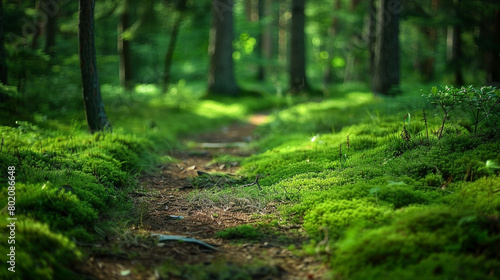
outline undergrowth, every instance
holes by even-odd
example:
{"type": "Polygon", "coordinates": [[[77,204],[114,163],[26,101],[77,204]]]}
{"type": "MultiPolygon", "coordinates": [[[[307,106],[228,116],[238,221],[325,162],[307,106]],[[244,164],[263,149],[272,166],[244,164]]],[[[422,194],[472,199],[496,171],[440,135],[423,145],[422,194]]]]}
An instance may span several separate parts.
{"type": "MultiPolygon", "coordinates": [[[[16,244],[22,244],[16,252],[17,272],[14,279],[66,279],[78,277],[72,270],[72,266],[81,259],[84,251],[78,245],[101,240],[117,233],[131,224],[138,223],[138,217],[127,194],[136,188],[138,174],[156,171],[160,163],[168,162],[171,158],[162,155],[172,147],[181,148],[177,138],[188,133],[200,132],[211,127],[243,119],[252,111],[265,109],[276,104],[273,97],[212,100],[204,97],[181,83],[173,86],[168,94],[164,94],[154,85],[138,85],[134,92],[125,92],[119,87],[103,85],[102,90],[108,116],[112,123],[113,132],[102,132],[91,135],[86,132],[80,94],[67,94],[78,90],[78,86],[54,80],[46,81],[36,81],[32,83],[39,86],[28,87],[20,94],[13,88],[1,86],[2,92],[7,93],[10,99],[0,105],[0,111],[9,117],[1,120],[0,133],[0,185],[8,186],[7,173],[8,167],[15,167],[15,215],[17,219],[16,244]],[[14,110],[3,106],[16,105],[14,110]],[[41,94],[44,89],[51,92],[41,94]]],[[[3,232],[7,229],[5,222],[10,210],[7,205],[8,187],[1,187],[0,192],[0,202],[3,232]]],[[[0,278],[11,279],[12,273],[5,269],[0,272],[0,278]]],[[[6,241],[0,244],[0,251],[7,254],[10,249],[6,241]]],[[[218,160],[230,164],[238,158],[218,160]]]]}
{"type": "MultiPolygon", "coordinates": [[[[7,103],[21,103],[27,111],[14,111],[0,126],[0,171],[15,165],[16,191],[17,242],[27,245],[17,255],[17,262],[36,268],[16,275],[19,279],[77,278],[70,267],[82,258],[82,251],[76,244],[94,241],[114,232],[113,227],[134,220],[126,193],[134,189],[138,173],[154,171],[158,162],[169,160],[158,153],[180,145],[175,143],[178,136],[244,118],[252,111],[286,107],[272,113],[269,122],[255,133],[259,139],[253,145],[259,152],[247,158],[219,158],[214,160],[224,164],[240,164],[247,180],[219,175],[192,179],[198,189],[190,194],[189,202],[195,205],[226,207],[248,212],[258,212],[272,203],[279,206],[281,215],[269,224],[266,232],[281,224],[301,224],[309,236],[309,242],[302,247],[302,253],[315,255],[331,265],[331,279],[497,279],[499,275],[500,225],[498,218],[500,211],[500,155],[498,90],[490,87],[435,87],[424,93],[414,90],[396,98],[376,97],[369,93],[352,91],[328,99],[295,104],[288,96],[285,101],[271,97],[211,100],[191,90],[182,81],[172,87],[168,94],[162,94],[155,86],[139,85],[131,95],[114,86],[103,86],[103,97],[115,132],[90,135],[84,132],[83,116],[78,111],[80,100],[57,90],[57,84],[46,83],[54,92],[47,103],[40,99],[40,89],[27,89],[22,97],[11,88],[1,88],[13,98],[7,103]],[[64,119],[53,111],[67,112],[64,119]]],[[[237,271],[245,279],[278,273],[265,265],[231,269],[226,262],[201,268],[197,266],[162,267],[160,275],[198,279],[234,279],[237,271]]],[[[261,229],[249,225],[218,232],[221,238],[259,238],[261,229]]],[[[7,188],[1,188],[2,220],[7,218],[7,188]]],[[[5,241],[0,247],[6,255],[9,249],[5,241]]],[[[0,185],[7,186],[6,176],[0,176],[0,185]]],[[[74,91],[77,87],[65,86],[64,91],[74,91]]],[[[8,229],[2,221],[3,231],[8,229]]]]}
{"type": "Polygon", "coordinates": [[[490,87],[475,88],[471,86],[460,88],[447,87],[433,88],[422,96],[420,91],[409,92],[398,98],[373,97],[370,93],[353,93],[320,102],[303,103],[274,113],[271,122],[259,129],[260,140],[255,145],[261,152],[242,161],[243,172],[250,177],[261,175],[259,195],[281,202],[281,223],[300,223],[309,235],[310,241],[303,246],[302,252],[320,257],[331,264],[332,272],[329,277],[338,279],[499,279],[500,225],[498,221],[500,194],[499,164],[500,160],[498,131],[500,91],[490,87]]]}

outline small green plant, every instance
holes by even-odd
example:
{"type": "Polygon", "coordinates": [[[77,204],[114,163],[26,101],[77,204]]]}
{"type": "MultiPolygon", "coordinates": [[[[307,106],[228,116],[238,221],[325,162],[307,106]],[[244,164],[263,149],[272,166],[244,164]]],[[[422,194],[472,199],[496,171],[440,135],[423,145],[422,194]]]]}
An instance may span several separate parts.
{"type": "Polygon", "coordinates": [[[469,86],[461,89],[465,91],[465,100],[467,104],[474,121],[474,134],[477,134],[477,131],[479,123],[486,119],[488,120],[491,116],[494,111],[495,107],[500,103],[500,91],[494,87],[488,86],[484,86],[478,89],[469,86]]]}
{"type": "Polygon", "coordinates": [[[339,149],[339,157],[340,155],[339,161],[340,165],[340,169],[342,169],[347,166],[347,161],[349,157],[348,156],[350,145],[349,139],[349,135],[347,135],[347,143],[346,141],[347,149],[347,153],[343,154],[342,151],[342,144],[340,144],[339,149]]]}
{"type": "Polygon", "coordinates": [[[484,86],[479,88],[475,88],[471,85],[466,87],[456,88],[452,86],[436,87],[432,87],[431,92],[428,96],[432,104],[437,104],[444,114],[442,124],[437,138],[441,140],[445,124],[449,117],[449,113],[455,108],[460,107],[464,112],[468,110],[472,118],[474,127],[472,132],[476,135],[477,134],[479,125],[482,121],[487,120],[490,122],[490,127],[496,130],[494,117],[495,109],[500,102],[500,91],[494,87],[490,86],[484,86]],[[467,104],[467,106],[462,105],[467,104]]]}
{"type": "Polygon", "coordinates": [[[411,140],[411,136],[408,130],[407,129],[407,125],[409,128],[411,118],[410,113],[407,113],[403,119],[404,120],[403,125],[403,129],[401,133],[401,137],[405,142],[407,147],[411,146],[410,145],[411,140]]]}
{"type": "Polygon", "coordinates": [[[436,104],[442,110],[444,114],[443,119],[441,126],[439,130],[438,139],[441,139],[443,134],[444,128],[446,122],[449,117],[449,113],[458,105],[458,103],[462,101],[465,95],[465,91],[462,89],[458,89],[451,86],[445,86],[439,88],[435,86],[431,88],[431,92],[428,97],[431,99],[431,103],[436,104]]]}

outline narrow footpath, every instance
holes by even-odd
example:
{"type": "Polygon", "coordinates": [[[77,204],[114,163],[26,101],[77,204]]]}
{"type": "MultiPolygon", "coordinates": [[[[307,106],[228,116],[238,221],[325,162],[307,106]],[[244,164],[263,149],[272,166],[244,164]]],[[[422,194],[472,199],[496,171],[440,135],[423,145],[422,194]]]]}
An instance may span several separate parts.
{"type": "Polygon", "coordinates": [[[277,214],[276,204],[262,205],[244,198],[221,198],[218,203],[203,198],[211,189],[226,184],[243,185],[252,179],[245,180],[237,175],[238,162],[213,162],[216,156],[246,157],[254,152],[249,147],[255,128],[266,120],[266,115],[253,115],[247,123],[238,122],[209,133],[192,136],[185,139],[186,145],[190,147],[189,151],[177,151],[172,154],[178,161],[161,167],[161,171],[156,174],[143,176],[140,180],[140,188],[131,194],[139,220],[137,227],[122,233],[117,233],[115,238],[92,249],[90,257],[80,270],[91,279],[191,279],[195,280],[210,279],[260,279],[264,280],[281,279],[293,280],[306,279],[321,279],[326,270],[325,265],[309,256],[301,256],[287,249],[289,245],[301,246],[304,239],[303,234],[296,234],[300,230],[300,226],[280,226],[276,229],[284,238],[279,238],[275,235],[241,244],[215,237],[218,231],[239,225],[266,221],[262,216],[277,214]],[[160,236],[188,237],[201,241],[212,247],[184,241],[174,241],[158,242],[160,236]]]}

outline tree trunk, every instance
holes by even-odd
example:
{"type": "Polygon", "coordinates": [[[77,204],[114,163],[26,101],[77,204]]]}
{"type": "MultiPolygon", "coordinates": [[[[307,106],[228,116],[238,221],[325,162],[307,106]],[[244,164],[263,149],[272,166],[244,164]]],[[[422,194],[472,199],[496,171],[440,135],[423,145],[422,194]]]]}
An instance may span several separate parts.
{"type": "Polygon", "coordinates": [[[484,49],[484,61],[486,73],[486,80],[488,84],[496,86],[500,86],[500,10],[497,9],[494,13],[493,18],[489,21],[483,21],[481,28],[481,35],[483,43],[487,46],[482,48],[484,49]]]}
{"type": "Polygon", "coordinates": [[[211,57],[208,84],[208,92],[229,95],[237,95],[239,90],[235,80],[234,72],[233,53],[233,46],[232,46],[234,34],[233,33],[233,0],[213,0],[212,10],[213,20],[211,32],[211,39],[209,53],[211,57]]]}
{"type": "MultiPolygon", "coordinates": [[[[33,29],[32,40],[30,45],[31,49],[37,49],[38,47],[38,40],[42,32],[43,27],[43,23],[40,20],[40,18],[36,18],[38,19],[34,22],[33,23],[33,29]]],[[[35,4],[35,10],[36,8],[38,14],[42,13],[40,8],[41,4],[40,1],[36,1],[35,4]]]]}
{"type": "Polygon", "coordinates": [[[45,45],[44,52],[53,57],[55,54],[56,39],[57,25],[57,15],[59,11],[59,6],[52,1],[48,0],[41,1],[41,8],[42,12],[46,14],[47,20],[45,27],[45,45]]]}
{"type": "Polygon", "coordinates": [[[119,56],[119,77],[120,83],[126,90],[130,90],[132,87],[132,71],[130,53],[130,41],[128,38],[124,38],[124,32],[130,27],[129,16],[129,0],[125,0],[123,3],[123,9],[119,16],[118,25],[118,35],[117,48],[119,56]]]}
{"type": "Polygon", "coordinates": [[[308,89],[308,84],[306,79],[305,66],[306,66],[305,59],[305,35],[304,31],[305,21],[305,16],[304,12],[305,8],[305,0],[292,0],[292,17],[291,34],[290,57],[290,87],[289,91],[293,93],[297,93],[308,89]]]}
{"type": "Polygon", "coordinates": [[[78,27],[79,33],[79,47],[80,65],[83,90],[83,96],[87,122],[91,134],[97,131],[112,130],[104,109],[104,105],[102,101],[97,71],[95,42],[94,35],[94,16],[95,0],[79,0],[79,23],[78,27]]]}
{"type": "MultiPolygon", "coordinates": [[[[462,72],[462,45],[461,34],[462,32],[460,24],[456,23],[456,24],[449,26],[447,32],[447,48],[448,70],[453,74],[456,85],[464,85],[464,80],[462,72]]],[[[454,0],[453,2],[452,15],[457,23],[458,22],[462,21],[461,17],[460,6],[460,0],[454,0]]]]}
{"type": "Polygon", "coordinates": [[[375,50],[373,79],[371,82],[372,92],[386,95],[398,93],[396,88],[399,84],[400,78],[399,35],[399,14],[402,9],[400,0],[381,0],[378,12],[377,31],[378,35],[375,44],[375,50]]]}
{"type": "Polygon", "coordinates": [[[419,53],[416,58],[416,65],[421,77],[422,82],[431,82],[434,78],[434,72],[435,56],[437,41],[437,29],[434,27],[423,27],[419,30],[425,38],[417,47],[419,53]],[[419,51],[423,48],[422,52],[419,51]]]}
{"type": "Polygon", "coordinates": [[[461,31],[461,27],[458,25],[453,25],[451,32],[451,58],[450,65],[453,69],[453,72],[456,85],[463,85],[464,81],[461,64],[462,64],[462,60],[461,31]]]}
{"type": "Polygon", "coordinates": [[[260,21],[257,51],[257,54],[260,60],[257,75],[257,80],[261,81],[265,81],[266,71],[267,65],[272,56],[272,22],[265,23],[264,20],[271,14],[272,6],[272,0],[258,0],[258,16],[260,21]]]}
{"type": "Polygon", "coordinates": [[[289,35],[288,34],[288,18],[285,16],[289,11],[287,3],[287,0],[279,0],[279,9],[277,17],[277,23],[279,28],[278,33],[278,38],[277,42],[279,71],[281,74],[281,71],[285,72],[287,61],[288,44],[287,43],[289,35]]]}
{"type": "Polygon", "coordinates": [[[178,16],[175,22],[170,35],[170,40],[166,53],[165,60],[165,64],[163,86],[163,92],[166,93],[168,89],[171,79],[171,70],[172,60],[177,40],[180,27],[183,17],[182,11],[178,12],[178,16]]]}
{"type": "Polygon", "coordinates": [[[352,11],[354,11],[358,5],[363,1],[359,0],[351,0],[351,4],[350,9],[352,11]]]}
{"type": "MultiPolygon", "coordinates": [[[[8,74],[7,70],[6,57],[4,45],[4,28],[3,7],[3,2],[4,1],[0,0],[0,83],[5,84],[3,85],[7,84],[7,80],[8,74]]],[[[0,102],[2,98],[2,96],[1,95],[0,98],[0,102]]]]}
{"type": "MultiPolygon", "coordinates": [[[[325,90],[327,86],[333,82],[333,67],[331,63],[332,60],[334,56],[334,46],[333,42],[330,42],[326,47],[327,50],[329,54],[329,59],[325,69],[325,71],[323,75],[323,79],[325,90]]],[[[329,34],[328,34],[331,39],[331,41],[334,41],[338,31],[339,20],[337,16],[333,16],[332,19],[332,23],[328,31],[329,34]]],[[[341,1],[339,0],[335,0],[334,7],[334,11],[340,12],[341,6],[341,1]]]]}
{"type": "Polygon", "coordinates": [[[369,61],[369,69],[370,81],[374,81],[375,77],[375,46],[377,35],[377,9],[375,5],[375,0],[369,0],[369,14],[368,39],[369,61]]]}

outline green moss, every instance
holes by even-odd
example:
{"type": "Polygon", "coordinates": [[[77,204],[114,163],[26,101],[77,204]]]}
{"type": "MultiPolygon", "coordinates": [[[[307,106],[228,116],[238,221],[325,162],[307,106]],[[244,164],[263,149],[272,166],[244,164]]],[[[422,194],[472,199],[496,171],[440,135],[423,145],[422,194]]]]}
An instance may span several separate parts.
{"type": "Polygon", "coordinates": [[[39,185],[18,183],[16,186],[16,195],[17,199],[16,204],[17,211],[16,213],[31,217],[33,219],[50,225],[54,229],[61,231],[68,231],[78,227],[89,228],[97,219],[97,213],[88,202],[79,200],[74,194],[59,189],[53,186],[49,187],[45,185],[37,184],[39,185]]]}
{"type": "Polygon", "coordinates": [[[442,193],[436,192],[435,190],[425,189],[416,188],[411,186],[405,185],[393,185],[389,185],[380,187],[376,191],[376,193],[371,194],[382,201],[388,202],[394,206],[394,208],[401,208],[409,205],[416,204],[420,204],[422,205],[439,202],[441,197],[443,196],[442,193]]]}
{"type": "MultiPolygon", "coordinates": [[[[10,251],[10,246],[15,246],[15,259],[16,257],[15,273],[8,271],[6,266],[0,272],[0,278],[5,279],[78,279],[78,276],[69,268],[81,259],[82,255],[76,245],[63,235],[51,231],[47,225],[35,221],[24,216],[17,216],[15,233],[16,231],[15,244],[10,245],[3,241],[0,245],[0,250],[5,257],[10,251]]],[[[5,225],[6,217],[2,216],[1,232],[4,237],[9,234],[5,225]]]]}
{"type": "Polygon", "coordinates": [[[385,207],[376,205],[375,203],[359,199],[355,199],[351,200],[341,200],[329,201],[318,204],[304,216],[304,227],[311,236],[318,238],[327,233],[329,238],[335,239],[339,237],[347,227],[357,222],[364,222],[377,223],[384,220],[389,209],[385,207]]]}
{"type": "MultiPolygon", "coordinates": [[[[434,253],[424,258],[417,263],[403,267],[394,267],[390,269],[375,266],[365,267],[361,270],[349,276],[349,279],[371,279],[375,280],[394,279],[408,280],[421,279],[437,280],[446,279],[468,279],[475,280],[498,279],[497,274],[499,273],[500,261],[488,259],[483,256],[478,257],[473,255],[456,255],[448,253],[434,253]]],[[[341,275],[337,274],[332,278],[337,279],[342,279],[341,275]]]]}
{"type": "MultiPolygon", "coordinates": [[[[495,230],[491,228],[491,221],[486,217],[476,215],[468,211],[458,210],[441,206],[442,207],[412,207],[398,213],[392,224],[371,229],[360,227],[353,228],[348,231],[345,238],[341,239],[337,245],[338,249],[332,261],[332,265],[339,274],[355,279],[362,279],[357,276],[361,271],[380,270],[391,271],[419,265],[434,254],[446,253],[456,257],[466,259],[469,254],[481,255],[486,258],[491,259],[499,258],[498,252],[495,248],[500,245],[500,241],[495,230]]],[[[479,273],[486,276],[491,272],[487,271],[477,272],[471,274],[479,273]]],[[[453,271],[441,276],[451,278],[453,271]]],[[[425,274],[431,274],[433,271],[421,271],[425,274]]]]}
{"type": "Polygon", "coordinates": [[[470,209],[486,215],[500,215],[500,176],[492,176],[490,177],[486,177],[470,183],[462,182],[451,189],[455,192],[446,197],[445,202],[453,207],[458,207],[466,209],[470,209]]]}
{"type": "Polygon", "coordinates": [[[217,232],[217,236],[218,238],[229,239],[250,239],[250,240],[259,238],[262,235],[254,226],[246,224],[245,225],[241,225],[236,227],[226,229],[222,231],[217,232]]]}

